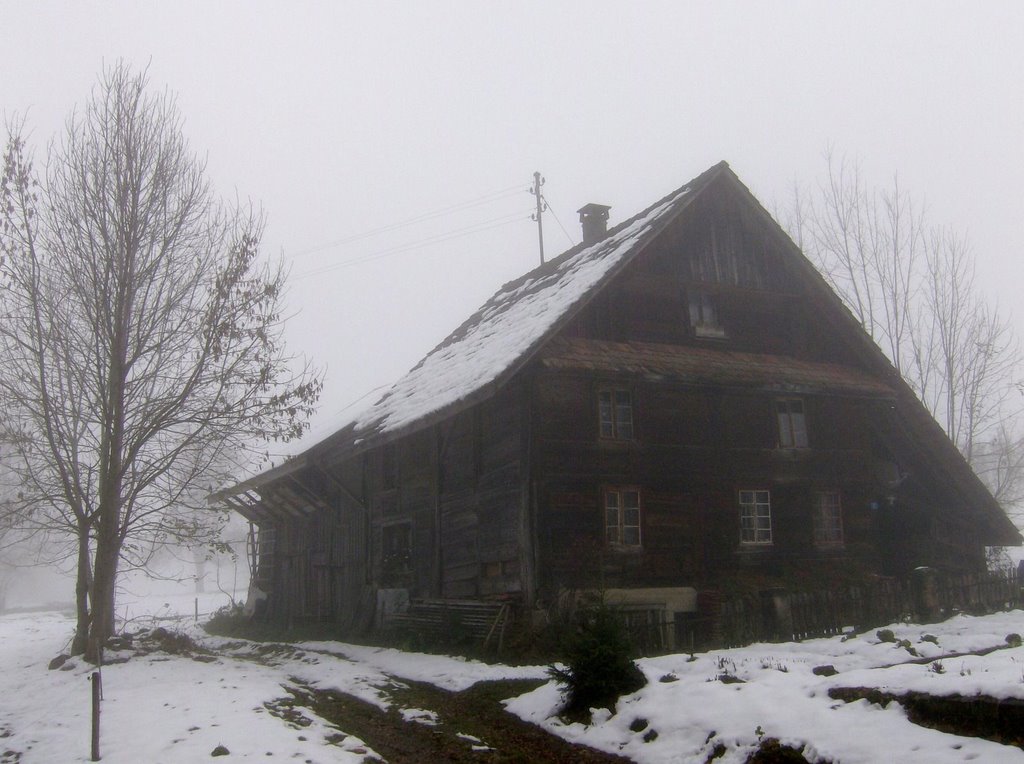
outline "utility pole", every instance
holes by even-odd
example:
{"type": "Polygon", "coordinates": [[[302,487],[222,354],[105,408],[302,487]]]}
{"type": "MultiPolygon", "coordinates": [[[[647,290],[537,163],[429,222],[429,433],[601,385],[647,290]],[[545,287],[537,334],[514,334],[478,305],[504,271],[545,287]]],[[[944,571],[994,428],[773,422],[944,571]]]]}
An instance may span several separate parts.
{"type": "Polygon", "coordinates": [[[532,215],[532,219],[536,220],[538,227],[538,232],[540,259],[541,266],[545,263],[544,254],[544,247],[542,223],[542,212],[547,208],[547,204],[543,199],[541,192],[541,188],[545,181],[540,172],[534,172],[534,185],[530,192],[536,197],[536,212],[532,215]]]}

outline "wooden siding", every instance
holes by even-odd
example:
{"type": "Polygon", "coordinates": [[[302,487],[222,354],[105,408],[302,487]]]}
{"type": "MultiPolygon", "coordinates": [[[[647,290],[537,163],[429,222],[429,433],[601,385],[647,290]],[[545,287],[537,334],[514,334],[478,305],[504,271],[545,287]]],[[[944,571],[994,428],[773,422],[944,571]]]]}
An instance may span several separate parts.
{"type": "MultiPolygon", "coordinates": [[[[881,571],[879,535],[892,531],[878,517],[896,467],[873,447],[871,422],[884,414],[887,402],[824,396],[803,396],[809,439],[808,448],[779,448],[774,403],[776,395],[763,391],[730,392],[708,388],[688,388],[650,379],[595,379],[583,373],[539,373],[534,380],[534,471],[539,501],[539,542],[546,589],[603,584],[610,587],[708,586],[725,576],[750,574],[748,578],[843,575],[853,569],[881,571]],[[602,489],[620,485],[638,486],[642,494],[642,544],[638,549],[611,549],[604,541],[602,489]],[[635,440],[603,442],[597,435],[597,390],[608,385],[633,391],[635,440]],[[763,546],[740,543],[739,490],[770,491],[772,544],[763,546]],[[840,547],[815,547],[813,532],[816,493],[840,493],[844,544],[840,547]]],[[[914,517],[907,506],[901,507],[900,518],[914,517]]],[[[897,561],[904,568],[920,555],[897,561]]]]}
{"type": "Polygon", "coordinates": [[[496,386],[476,388],[477,403],[458,402],[424,419],[416,429],[367,449],[354,439],[334,462],[305,467],[263,486],[273,502],[277,534],[268,612],[272,617],[330,620],[349,630],[369,627],[379,589],[403,588],[413,597],[476,598],[521,597],[525,604],[552,602],[560,588],[684,587],[750,590],[898,574],[916,565],[978,570],[983,564],[982,527],[956,477],[947,481],[935,453],[914,441],[926,427],[907,430],[906,406],[880,354],[867,352],[856,327],[754,202],[731,182],[711,186],[609,281],[597,287],[536,356],[515,359],[525,364],[496,386]],[[815,496],[822,491],[840,495],[843,544],[817,547],[814,536],[815,496]],[[769,498],[771,539],[741,531],[740,491],[769,498]],[[598,398],[603,390],[610,401],[631,400],[631,422],[600,425],[598,398]],[[800,423],[780,439],[778,399],[799,399],[800,423]],[[639,493],[640,541],[623,517],[639,493]],[[605,541],[610,505],[614,544],[605,541]]]}
{"type": "Polygon", "coordinates": [[[668,227],[630,266],[622,276],[597,295],[565,329],[566,335],[616,341],[635,341],[727,347],[731,350],[783,354],[810,360],[838,362],[858,367],[861,362],[848,348],[820,328],[817,314],[778,242],[765,236],[753,210],[736,198],[717,193],[701,199],[688,222],[668,227]],[[690,321],[689,300],[695,293],[705,290],[714,302],[726,337],[697,337],[690,321]]]}
{"type": "Polygon", "coordinates": [[[372,602],[366,553],[368,533],[368,515],[356,495],[361,492],[362,470],[361,459],[356,459],[330,470],[317,468],[306,471],[294,478],[324,506],[305,516],[283,519],[271,525],[276,532],[273,569],[268,588],[267,617],[277,621],[314,620],[334,623],[344,630],[355,630],[367,627],[373,611],[366,608],[372,602]]]}

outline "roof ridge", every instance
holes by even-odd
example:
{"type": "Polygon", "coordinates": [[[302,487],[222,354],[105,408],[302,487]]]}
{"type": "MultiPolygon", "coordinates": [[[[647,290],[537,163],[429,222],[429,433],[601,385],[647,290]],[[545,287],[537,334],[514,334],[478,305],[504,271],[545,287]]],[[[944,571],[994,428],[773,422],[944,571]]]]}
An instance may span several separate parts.
{"type": "MultiPolygon", "coordinates": [[[[560,320],[580,307],[588,294],[595,293],[643,244],[661,231],[685,205],[680,204],[683,200],[690,201],[723,170],[728,171],[728,164],[722,161],[615,226],[598,242],[576,245],[551,260],[504,284],[479,308],[429,352],[370,406],[355,417],[355,431],[369,436],[378,433],[405,430],[431,413],[446,409],[473,396],[482,389],[500,381],[519,368],[561,324],[560,320]],[[401,394],[399,388],[404,381],[421,373],[432,360],[442,355],[447,348],[456,348],[470,333],[515,307],[518,303],[536,293],[548,289],[585,270],[588,263],[606,260],[608,267],[572,299],[547,311],[540,310],[550,321],[523,347],[512,357],[503,359],[501,368],[480,376],[478,383],[461,396],[436,405],[418,417],[406,418],[401,422],[392,421],[392,413],[380,411],[386,401],[401,394]]],[[[401,399],[407,400],[416,394],[414,390],[401,399]]],[[[450,389],[442,394],[450,398],[450,389]]]]}

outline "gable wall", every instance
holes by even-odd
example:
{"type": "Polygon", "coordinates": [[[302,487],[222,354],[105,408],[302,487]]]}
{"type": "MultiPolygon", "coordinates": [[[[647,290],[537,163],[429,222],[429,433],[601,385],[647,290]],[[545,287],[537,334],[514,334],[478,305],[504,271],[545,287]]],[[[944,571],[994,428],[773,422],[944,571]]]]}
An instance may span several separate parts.
{"type": "MultiPolygon", "coordinates": [[[[544,587],[577,586],[580,578],[615,586],[715,585],[730,578],[818,582],[872,573],[899,574],[918,564],[977,569],[981,547],[977,533],[965,533],[966,523],[936,523],[935,516],[965,517],[950,497],[937,495],[920,482],[903,484],[896,505],[885,514],[892,481],[901,473],[890,448],[877,448],[877,435],[891,427],[892,403],[818,392],[786,393],[803,401],[809,432],[809,448],[780,449],[775,400],[785,396],[777,390],[682,386],[652,375],[538,369],[533,379],[533,450],[538,510],[538,536],[544,587]],[[642,489],[642,549],[613,549],[605,542],[604,489],[632,486],[642,489]],[[625,443],[599,437],[597,393],[601,388],[626,388],[633,395],[635,436],[625,443]],[[759,547],[740,543],[739,490],[766,489],[771,495],[772,544],[759,547]],[[838,491],[841,497],[844,541],[842,548],[815,547],[813,532],[816,493],[838,491]]],[[[563,331],[565,336],[619,342],[642,342],[780,355],[871,371],[857,351],[831,332],[802,276],[787,265],[792,255],[751,206],[719,187],[705,194],[597,295],[563,331]],[[725,336],[699,333],[691,320],[690,296],[702,289],[712,296],[725,336]]]]}
{"type": "Polygon", "coordinates": [[[829,335],[814,311],[798,281],[786,266],[781,244],[765,230],[763,224],[749,207],[720,189],[701,198],[641,253],[616,280],[605,287],[563,331],[570,336],[617,341],[638,341],[726,348],[739,351],[780,354],[816,361],[832,361],[860,367],[861,363],[829,335]],[[690,322],[690,297],[702,290],[710,294],[727,335],[726,339],[698,336],[690,322]]]}

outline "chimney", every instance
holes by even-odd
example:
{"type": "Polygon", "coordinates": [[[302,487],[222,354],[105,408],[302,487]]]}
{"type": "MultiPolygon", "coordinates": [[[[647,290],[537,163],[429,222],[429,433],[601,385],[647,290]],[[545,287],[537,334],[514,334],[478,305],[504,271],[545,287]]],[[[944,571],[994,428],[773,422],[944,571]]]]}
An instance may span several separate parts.
{"type": "Polygon", "coordinates": [[[578,210],[580,217],[584,245],[591,245],[603,239],[607,234],[607,223],[609,216],[610,206],[593,203],[589,203],[578,210]]]}

